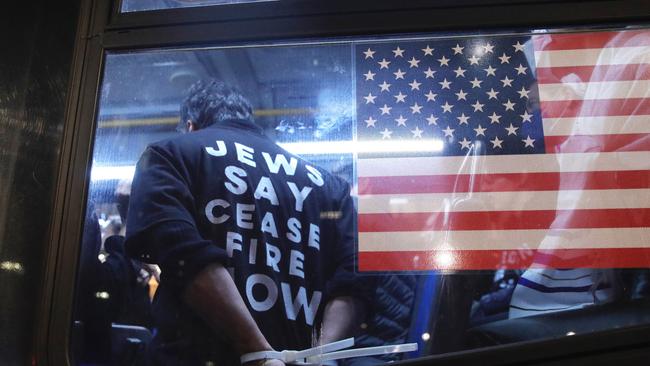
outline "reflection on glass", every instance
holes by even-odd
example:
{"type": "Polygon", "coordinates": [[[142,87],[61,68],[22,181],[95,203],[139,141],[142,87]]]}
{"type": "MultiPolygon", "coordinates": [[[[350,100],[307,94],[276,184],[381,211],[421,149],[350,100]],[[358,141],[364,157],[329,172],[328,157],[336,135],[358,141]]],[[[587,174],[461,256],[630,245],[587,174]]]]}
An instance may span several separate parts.
{"type": "MultiPolygon", "coordinates": [[[[289,324],[309,325],[309,334],[293,342],[272,344],[277,348],[306,348],[324,339],[327,329],[318,329],[331,294],[281,278],[333,283],[301,249],[319,248],[320,259],[340,256],[346,251],[327,251],[332,236],[341,231],[322,222],[343,220],[354,227],[355,271],[352,281],[361,287],[363,317],[343,311],[354,328],[356,348],[418,342],[418,352],[339,360],[340,365],[373,364],[510,342],[580,334],[650,321],[643,310],[650,290],[648,219],[650,196],[647,91],[648,69],[644,49],[650,42],[648,29],[559,34],[549,33],[380,39],[311,45],[293,45],[108,54],[103,79],[79,278],[75,323],[78,360],[102,363],[155,353],[162,344],[193,346],[191,354],[206,356],[198,361],[236,359],[237,353],[222,351],[223,344],[184,300],[174,283],[197,264],[178,247],[173,234],[139,239],[159,252],[130,253],[124,242],[127,208],[137,207],[134,225],[158,224],[147,220],[162,217],[156,210],[142,211],[142,206],[159,198],[142,199],[141,191],[159,192],[174,201],[187,199],[185,219],[201,231],[195,242],[209,241],[231,259],[261,266],[243,274],[241,268],[232,270],[239,293],[263,335],[273,342],[297,336],[289,324]],[[188,129],[178,113],[191,85],[215,78],[237,88],[252,107],[253,120],[270,142],[260,147],[247,138],[231,141],[224,129],[192,149],[212,165],[227,157],[235,160],[203,170],[164,149],[201,136],[200,130],[182,134],[176,128],[188,129]],[[316,197],[322,176],[328,186],[339,179],[351,187],[353,203],[319,208],[317,215],[298,226],[291,218],[303,218],[300,208],[311,209],[310,196],[316,197]],[[166,163],[173,167],[165,178],[131,188],[133,175],[145,176],[166,163]],[[157,145],[158,160],[147,153],[136,174],[136,165],[148,145],[163,140],[172,142],[157,145]],[[521,330],[523,317],[545,324],[534,331],[521,330]],[[215,184],[198,190],[189,183],[201,179],[215,184]],[[260,230],[247,228],[257,213],[260,230]],[[292,179],[274,177],[290,169],[292,179]],[[160,243],[175,249],[161,255],[160,243]],[[213,194],[209,199],[202,199],[197,191],[213,194]],[[306,181],[292,187],[304,172],[306,181]],[[285,248],[280,243],[297,240],[285,248]]],[[[3,270],[16,270],[14,263],[3,263],[3,270]]]]}
{"type": "Polygon", "coordinates": [[[122,12],[132,12],[180,8],[199,7],[208,6],[247,3],[275,1],[280,1],[278,0],[122,0],[121,9],[122,12]]]}

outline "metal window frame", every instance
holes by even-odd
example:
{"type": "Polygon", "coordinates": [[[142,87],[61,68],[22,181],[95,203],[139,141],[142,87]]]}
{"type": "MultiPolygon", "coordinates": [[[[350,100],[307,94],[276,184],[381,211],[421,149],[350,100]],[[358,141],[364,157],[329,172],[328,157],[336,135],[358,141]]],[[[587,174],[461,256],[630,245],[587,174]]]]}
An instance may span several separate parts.
{"type": "MultiPolygon", "coordinates": [[[[81,3],[69,90],[53,217],[50,226],[50,243],[46,257],[43,300],[40,305],[34,349],[37,365],[70,365],[69,352],[70,326],[78,256],[87,194],[104,55],[108,51],[131,50],[208,45],[255,43],[277,40],[308,40],[330,37],[364,36],[478,29],[482,32],[507,29],[557,28],[583,26],[617,26],[650,24],[650,0],[544,0],[454,0],[397,2],[386,0],[334,0],[326,1],[304,0],[284,0],[277,2],[238,4],[129,13],[120,13],[120,1],[90,0],[81,3]]],[[[404,362],[409,365],[430,365],[466,364],[501,365],[550,362],[560,359],[586,359],[600,360],[628,353],[650,352],[650,325],[633,328],[541,341],[523,343],[437,356],[404,362]]]]}

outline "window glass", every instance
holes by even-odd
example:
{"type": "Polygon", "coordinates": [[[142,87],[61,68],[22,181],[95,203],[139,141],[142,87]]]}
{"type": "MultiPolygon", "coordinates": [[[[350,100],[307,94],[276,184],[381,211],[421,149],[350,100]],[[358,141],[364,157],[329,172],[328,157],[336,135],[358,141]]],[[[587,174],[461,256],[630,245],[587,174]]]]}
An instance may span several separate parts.
{"type": "Polygon", "coordinates": [[[259,2],[276,1],[279,0],[122,0],[121,7],[121,12],[131,12],[155,10],[180,8],[197,7],[231,4],[259,2]]]}
{"type": "Polygon", "coordinates": [[[633,28],[604,31],[563,32],[545,31],[494,35],[460,34],[325,41],[318,43],[112,53],[106,55],[93,157],[77,304],[73,342],[80,362],[142,362],[147,356],[161,362],[238,363],[240,354],[259,346],[238,349],[232,344],[244,328],[247,340],[255,339],[257,328],[275,350],[306,348],[347,335],[355,337],[355,348],[415,343],[418,350],[338,360],[339,364],[379,363],[507,343],[566,336],[646,323],[650,281],[650,199],[648,97],[650,30],[633,28]],[[233,301],[253,317],[252,329],[231,308],[233,301]],[[223,284],[234,284],[236,293],[223,293],[223,284]]]}

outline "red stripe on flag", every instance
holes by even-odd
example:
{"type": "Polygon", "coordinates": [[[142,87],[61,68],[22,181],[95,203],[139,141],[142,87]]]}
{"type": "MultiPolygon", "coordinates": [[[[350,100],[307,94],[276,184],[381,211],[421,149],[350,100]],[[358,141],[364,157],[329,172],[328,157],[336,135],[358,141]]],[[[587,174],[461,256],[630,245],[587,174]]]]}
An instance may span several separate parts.
{"type": "Polygon", "coordinates": [[[650,80],[650,65],[646,64],[632,64],[628,65],[609,65],[587,66],[563,67],[542,67],[536,69],[538,83],[541,84],[575,82],[591,82],[614,81],[650,80]]]}
{"type": "Polygon", "coordinates": [[[391,252],[359,252],[358,265],[360,271],[388,271],[465,270],[525,269],[532,267],[570,268],[647,268],[650,261],[650,248],[604,248],[602,249],[558,249],[549,251],[541,250],[473,250],[451,251],[413,251],[391,252]]]}
{"type": "Polygon", "coordinates": [[[502,230],[557,229],[646,227],[650,224],[650,208],[641,208],[637,209],[590,209],[568,210],[534,210],[520,211],[446,212],[402,213],[385,213],[359,214],[358,227],[359,232],[403,232],[461,230],[502,230]]]}
{"type": "Polygon", "coordinates": [[[533,36],[533,44],[536,51],[579,49],[585,49],[615,47],[622,47],[645,46],[650,45],[650,30],[646,29],[627,31],[599,32],[558,34],[540,35],[533,36]]]}
{"type": "Polygon", "coordinates": [[[580,189],[586,190],[601,189],[631,189],[650,188],[650,172],[646,170],[625,171],[566,172],[562,173],[553,172],[531,173],[475,174],[411,176],[377,177],[358,177],[358,195],[371,194],[402,194],[425,193],[474,192],[538,191],[580,189]]]}
{"type": "Polygon", "coordinates": [[[548,136],[544,137],[546,153],[574,153],[632,151],[650,151],[650,134],[613,134],[611,135],[582,135],[560,136],[548,136]]]}
{"type": "Polygon", "coordinates": [[[630,98],[628,99],[613,99],[591,100],[546,101],[540,101],[543,118],[549,118],[571,117],[588,116],[612,116],[635,115],[650,115],[650,98],[630,98]]]}

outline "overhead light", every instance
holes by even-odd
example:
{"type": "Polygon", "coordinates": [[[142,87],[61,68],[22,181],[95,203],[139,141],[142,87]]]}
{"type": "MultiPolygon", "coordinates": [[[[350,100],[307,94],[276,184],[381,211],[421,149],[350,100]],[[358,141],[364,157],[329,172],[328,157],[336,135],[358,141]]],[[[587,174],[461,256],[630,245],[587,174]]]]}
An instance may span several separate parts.
{"type": "Polygon", "coordinates": [[[291,153],[299,155],[332,154],[357,153],[382,153],[386,154],[395,153],[438,152],[442,151],[445,143],[439,139],[424,139],[416,141],[407,141],[397,140],[393,141],[385,140],[353,141],[349,140],[343,141],[301,142],[287,143],[277,143],[291,153]]]}
{"type": "MultiPolygon", "coordinates": [[[[277,143],[289,152],[298,155],[360,154],[366,153],[389,154],[399,153],[442,152],[445,143],[439,139],[425,139],[416,141],[393,141],[381,140],[359,141],[331,141],[309,142],[277,143]]],[[[93,166],[91,173],[91,181],[132,179],[136,168],[133,164],[128,166],[93,166]]]]}

